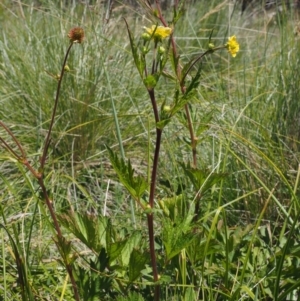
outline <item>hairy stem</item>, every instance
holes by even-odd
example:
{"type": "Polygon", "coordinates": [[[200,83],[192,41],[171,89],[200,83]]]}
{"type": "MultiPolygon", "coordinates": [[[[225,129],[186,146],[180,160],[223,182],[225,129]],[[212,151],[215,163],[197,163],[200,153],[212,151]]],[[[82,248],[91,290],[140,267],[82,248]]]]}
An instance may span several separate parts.
{"type": "Polygon", "coordinates": [[[188,127],[190,135],[191,143],[192,152],[193,162],[193,167],[196,168],[197,166],[197,157],[196,142],[196,138],[195,136],[192,122],[189,109],[188,104],[184,104],[186,105],[184,106],[187,119],[188,127]]]}
{"type": "MultiPolygon", "coordinates": [[[[154,200],[156,185],[157,170],[159,158],[160,147],[161,143],[162,131],[161,129],[156,128],[156,141],[154,158],[151,177],[150,192],[149,201],[149,205],[153,210],[154,206],[154,200]]],[[[149,237],[149,241],[151,261],[153,273],[154,282],[157,282],[159,280],[157,266],[155,250],[154,231],[154,221],[153,212],[147,214],[148,227],[149,237]]],[[[156,124],[159,120],[159,117],[157,105],[155,97],[154,90],[150,89],[148,91],[151,101],[155,118],[156,124]]],[[[159,301],[159,292],[160,288],[158,284],[156,287],[155,285],[154,300],[159,301]]]]}

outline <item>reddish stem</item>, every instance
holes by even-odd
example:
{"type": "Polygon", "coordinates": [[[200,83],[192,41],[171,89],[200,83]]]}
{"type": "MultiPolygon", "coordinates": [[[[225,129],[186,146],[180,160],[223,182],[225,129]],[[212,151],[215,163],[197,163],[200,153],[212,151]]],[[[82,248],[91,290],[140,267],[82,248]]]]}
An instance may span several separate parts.
{"type": "Polygon", "coordinates": [[[42,171],[42,173],[45,165],[48,150],[50,142],[51,133],[53,128],[58,102],[61,86],[62,81],[68,56],[71,49],[74,43],[72,42],[71,42],[67,50],[62,67],[60,76],[58,82],[55,101],[52,113],[49,129],[47,134],[45,142],[42,156],[40,160],[40,167],[42,171]]]}
{"type": "MultiPolygon", "coordinates": [[[[161,129],[156,128],[156,142],[155,149],[154,158],[151,177],[150,192],[149,201],[149,205],[153,210],[154,206],[154,200],[156,185],[157,170],[159,158],[160,149],[162,133],[161,129]]],[[[156,258],[155,252],[154,229],[154,223],[153,212],[147,214],[148,227],[151,262],[152,266],[154,282],[158,282],[158,274],[156,258]]],[[[154,89],[149,89],[148,91],[151,101],[155,118],[156,123],[159,122],[159,117],[157,105],[155,97],[154,89]]],[[[159,301],[159,289],[160,291],[159,285],[155,286],[154,299],[155,301],[159,301]]]]}

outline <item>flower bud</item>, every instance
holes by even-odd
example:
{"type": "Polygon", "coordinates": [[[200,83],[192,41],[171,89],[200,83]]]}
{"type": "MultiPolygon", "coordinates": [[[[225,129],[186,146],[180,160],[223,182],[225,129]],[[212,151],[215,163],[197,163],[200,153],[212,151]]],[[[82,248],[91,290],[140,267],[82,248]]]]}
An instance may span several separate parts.
{"type": "Polygon", "coordinates": [[[210,43],[209,42],[208,47],[209,50],[213,50],[215,47],[216,46],[212,43],[210,43]]]}
{"type": "Polygon", "coordinates": [[[141,36],[141,38],[145,41],[149,41],[151,38],[150,34],[146,33],[143,33],[141,36]]]}
{"type": "Polygon", "coordinates": [[[163,111],[168,112],[171,110],[171,107],[167,105],[166,104],[163,108],[163,111]]]}
{"type": "Polygon", "coordinates": [[[165,52],[165,48],[162,46],[161,45],[158,49],[158,53],[160,54],[164,54],[165,52]]]}
{"type": "Polygon", "coordinates": [[[149,52],[149,48],[148,48],[144,46],[142,49],[142,53],[145,55],[149,52]]]}
{"type": "Polygon", "coordinates": [[[65,73],[66,72],[70,72],[70,69],[68,65],[65,65],[64,68],[65,73]]]}

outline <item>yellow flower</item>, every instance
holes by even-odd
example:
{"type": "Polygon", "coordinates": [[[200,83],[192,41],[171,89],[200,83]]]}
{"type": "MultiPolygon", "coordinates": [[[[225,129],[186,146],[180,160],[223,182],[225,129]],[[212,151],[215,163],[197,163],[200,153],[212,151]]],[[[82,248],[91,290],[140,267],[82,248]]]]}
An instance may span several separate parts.
{"type": "Polygon", "coordinates": [[[226,46],[228,50],[228,52],[233,56],[231,57],[235,57],[237,53],[239,50],[239,45],[237,41],[236,42],[236,37],[235,35],[230,37],[229,36],[226,46]]]}
{"type": "Polygon", "coordinates": [[[74,27],[76,28],[71,29],[68,35],[68,36],[70,40],[70,42],[77,43],[82,43],[82,42],[84,38],[84,31],[83,29],[79,27],[74,27]]]}
{"type": "Polygon", "coordinates": [[[145,27],[146,32],[152,37],[157,40],[160,40],[170,36],[172,32],[172,29],[168,27],[152,25],[151,28],[147,28],[145,27]]]}

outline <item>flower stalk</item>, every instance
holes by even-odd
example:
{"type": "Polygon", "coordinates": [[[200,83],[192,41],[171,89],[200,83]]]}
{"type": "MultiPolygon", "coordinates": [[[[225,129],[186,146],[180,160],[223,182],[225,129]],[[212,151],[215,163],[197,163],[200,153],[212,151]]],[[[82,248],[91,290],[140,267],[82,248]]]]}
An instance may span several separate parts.
{"type": "MultiPolygon", "coordinates": [[[[156,140],[155,147],[152,170],[151,169],[150,192],[147,208],[150,210],[147,213],[147,217],[150,253],[153,278],[154,283],[158,282],[159,278],[156,256],[155,250],[154,219],[154,215],[153,211],[156,187],[156,181],[161,143],[163,129],[157,126],[160,120],[159,112],[155,95],[155,87],[159,78],[162,73],[163,67],[166,61],[165,58],[165,48],[159,45],[163,40],[171,35],[172,31],[171,27],[153,25],[149,28],[145,28],[145,33],[140,37],[144,40],[144,44],[141,50],[141,56],[137,53],[137,49],[135,45],[127,24],[126,20],[125,20],[131,44],[132,51],[135,62],[148,93],[152,106],[156,127],[156,140]],[[151,67],[148,71],[146,64],[146,56],[149,52],[148,46],[151,41],[154,41],[153,56],[151,67]]],[[[154,289],[154,300],[159,301],[160,295],[160,287],[158,283],[154,289]]]]}
{"type": "MultiPolygon", "coordinates": [[[[154,202],[156,187],[156,181],[158,166],[160,150],[162,133],[162,129],[156,128],[156,137],[155,150],[153,164],[152,168],[150,188],[149,203],[148,203],[151,209],[151,212],[147,213],[148,230],[149,238],[149,242],[151,261],[153,274],[153,278],[154,282],[157,282],[159,278],[158,276],[157,261],[156,261],[154,233],[154,218],[152,210],[154,207],[154,202]]],[[[154,88],[148,89],[149,97],[150,97],[154,115],[156,124],[159,122],[159,114],[157,104],[155,97],[154,88]]],[[[154,294],[154,300],[157,301],[159,300],[160,290],[160,286],[156,284],[154,294]]]]}
{"type": "Polygon", "coordinates": [[[62,67],[61,72],[57,77],[58,81],[55,100],[47,135],[45,141],[42,155],[40,158],[40,164],[38,170],[35,169],[31,163],[27,160],[27,156],[22,146],[9,128],[0,120],[0,124],[12,139],[20,152],[19,154],[0,136],[0,141],[5,149],[19,162],[23,164],[32,174],[36,178],[42,192],[43,197],[50,214],[56,234],[56,238],[54,240],[59,250],[61,256],[63,260],[72,285],[75,300],[80,301],[80,297],[73,273],[72,264],[68,258],[68,254],[64,251],[69,242],[64,238],[55,212],[44,181],[44,170],[51,139],[51,135],[53,127],[57,109],[61,87],[62,81],[65,71],[69,71],[66,64],[70,51],[74,43],[82,43],[84,36],[83,28],[75,27],[69,33],[70,44],[65,55],[62,67]]]}

